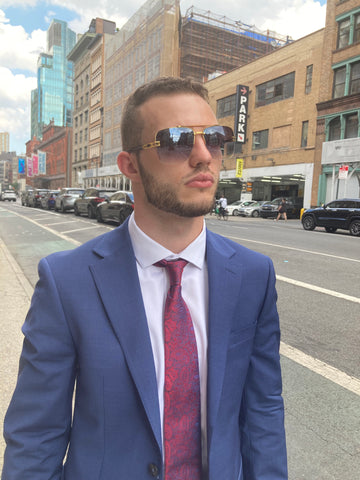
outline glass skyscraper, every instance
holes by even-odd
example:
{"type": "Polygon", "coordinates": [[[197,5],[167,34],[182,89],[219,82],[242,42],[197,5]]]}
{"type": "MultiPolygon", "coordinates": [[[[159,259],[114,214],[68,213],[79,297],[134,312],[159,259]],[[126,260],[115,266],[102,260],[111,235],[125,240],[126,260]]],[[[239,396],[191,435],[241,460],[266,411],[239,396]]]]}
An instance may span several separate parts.
{"type": "Polygon", "coordinates": [[[51,24],[47,32],[47,52],[39,54],[37,69],[37,89],[33,90],[31,96],[31,138],[36,137],[41,139],[43,126],[49,124],[52,120],[56,126],[72,126],[73,92],[73,63],[67,60],[67,56],[74,46],[76,42],[76,34],[68,27],[66,22],[54,19],[51,24]]]}

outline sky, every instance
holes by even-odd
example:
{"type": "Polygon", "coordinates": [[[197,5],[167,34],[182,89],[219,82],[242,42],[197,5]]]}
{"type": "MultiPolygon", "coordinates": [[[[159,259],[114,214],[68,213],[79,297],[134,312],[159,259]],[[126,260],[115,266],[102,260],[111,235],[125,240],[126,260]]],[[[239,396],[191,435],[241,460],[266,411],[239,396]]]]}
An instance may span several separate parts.
{"type": "MultiPolygon", "coordinates": [[[[10,132],[10,151],[16,151],[18,155],[25,152],[25,144],[30,138],[30,90],[37,88],[36,75],[37,60],[39,53],[46,50],[46,32],[52,20],[57,19],[67,21],[70,28],[77,33],[86,32],[92,19],[97,17],[115,21],[119,29],[145,2],[141,0],[132,0],[131,2],[107,0],[79,0],[75,2],[71,0],[0,0],[0,132],[10,132]]],[[[285,36],[289,35],[295,40],[324,27],[326,11],[326,0],[262,0],[244,2],[237,0],[224,0],[220,2],[213,0],[181,0],[181,11],[183,15],[192,6],[198,10],[208,11],[235,21],[239,20],[246,25],[255,26],[261,31],[271,30],[285,36]]]]}

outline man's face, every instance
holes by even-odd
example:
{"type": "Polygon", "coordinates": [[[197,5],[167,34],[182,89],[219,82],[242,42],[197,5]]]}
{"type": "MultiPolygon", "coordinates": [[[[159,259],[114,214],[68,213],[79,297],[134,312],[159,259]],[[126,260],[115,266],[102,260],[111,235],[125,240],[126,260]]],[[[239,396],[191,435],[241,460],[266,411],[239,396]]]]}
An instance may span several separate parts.
{"type": "MultiPolygon", "coordinates": [[[[137,162],[142,184],[144,202],[162,211],[185,217],[198,217],[207,213],[212,209],[218,180],[221,163],[221,157],[213,158],[206,146],[201,135],[196,135],[194,145],[188,158],[181,161],[171,162],[160,161],[156,147],[138,152],[137,157],[137,162]]],[[[155,97],[146,102],[140,109],[145,126],[142,135],[142,144],[153,142],[158,131],[168,127],[183,126],[191,127],[196,132],[202,131],[206,127],[218,124],[216,118],[209,105],[200,96],[189,94],[175,94],[177,95],[155,97]]]]}

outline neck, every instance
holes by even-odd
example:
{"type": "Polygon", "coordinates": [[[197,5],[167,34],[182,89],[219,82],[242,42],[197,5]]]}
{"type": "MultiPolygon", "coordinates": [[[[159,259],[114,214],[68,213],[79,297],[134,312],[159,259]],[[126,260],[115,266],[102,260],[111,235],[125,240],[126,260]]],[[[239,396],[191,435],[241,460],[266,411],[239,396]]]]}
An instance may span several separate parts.
{"type": "Polygon", "coordinates": [[[174,253],[178,253],[183,250],[198,237],[202,230],[203,226],[203,216],[190,218],[182,217],[155,209],[155,215],[150,215],[149,211],[143,212],[135,206],[135,221],[139,228],[148,236],[158,243],[174,253]]]}

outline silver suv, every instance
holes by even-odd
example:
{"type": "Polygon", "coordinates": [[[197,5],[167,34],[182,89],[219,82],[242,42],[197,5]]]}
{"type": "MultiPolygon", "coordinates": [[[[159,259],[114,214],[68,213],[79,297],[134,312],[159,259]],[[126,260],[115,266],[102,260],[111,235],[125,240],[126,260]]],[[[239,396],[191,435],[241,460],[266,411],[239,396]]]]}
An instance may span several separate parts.
{"type": "Polygon", "coordinates": [[[54,206],[55,211],[60,210],[63,214],[68,210],[74,209],[74,201],[78,198],[84,193],[84,189],[79,188],[65,187],[60,192],[57,196],[55,202],[55,208],[54,206]]]}

